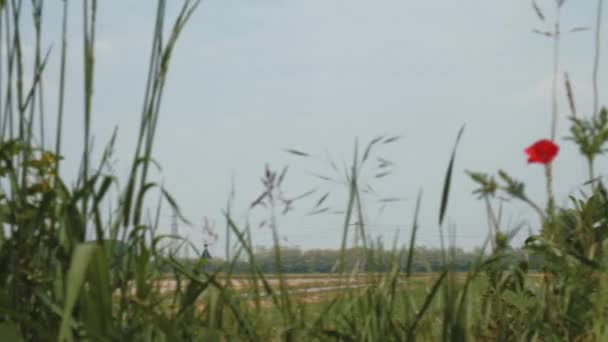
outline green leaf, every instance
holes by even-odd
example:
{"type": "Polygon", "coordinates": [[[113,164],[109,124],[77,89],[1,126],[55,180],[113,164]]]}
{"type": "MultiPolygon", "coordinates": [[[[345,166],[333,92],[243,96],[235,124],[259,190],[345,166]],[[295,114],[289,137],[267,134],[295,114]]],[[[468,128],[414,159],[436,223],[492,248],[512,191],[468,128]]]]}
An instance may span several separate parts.
{"type": "Polygon", "coordinates": [[[457,137],[455,142],[451,157],[445,177],[442,194],[441,205],[439,213],[439,225],[442,225],[446,211],[447,207],[450,187],[456,151],[461,137],[465,127],[464,124],[460,129],[457,137]]]}
{"type": "Polygon", "coordinates": [[[0,341],[13,341],[15,342],[24,341],[22,336],[16,323],[9,321],[0,324],[0,341]]]}
{"type": "Polygon", "coordinates": [[[86,325],[87,332],[93,334],[100,336],[109,336],[112,330],[111,326],[112,310],[112,303],[110,279],[110,268],[107,261],[104,249],[99,247],[95,242],[89,242],[88,244],[96,246],[85,276],[89,280],[89,284],[86,289],[86,301],[84,302],[87,310],[82,310],[83,317],[82,320],[86,325]]]}
{"type": "Polygon", "coordinates": [[[66,294],[63,312],[63,316],[58,341],[64,341],[68,333],[69,325],[71,319],[72,311],[75,305],[81,288],[85,278],[87,268],[97,246],[86,244],[79,244],[74,251],[67,277],[66,294]]]}
{"type": "Polygon", "coordinates": [[[161,190],[163,196],[167,201],[171,207],[172,209],[176,214],[179,219],[186,224],[191,224],[183,215],[177,203],[167,190],[163,187],[161,190]]]}
{"type": "Polygon", "coordinates": [[[101,185],[99,189],[95,195],[95,202],[97,203],[101,202],[101,201],[111,185],[114,181],[114,177],[109,176],[105,176],[103,180],[101,185]]]}
{"type": "Polygon", "coordinates": [[[422,306],[418,312],[412,324],[408,329],[408,340],[414,340],[415,335],[416,333],[416,329],[423,316],[430,306],[431,303],[437,294],[441,284],[447,275],[448,271],[443,271],[439,277],[436,281],[431,290],[427,295],[422,306]]]}
{"type": "Polygon", "coordinates": [[[144,184],[140,190],[137,196],[134,210],[133,220],[132,224],[135,225],[139,225],[141,218],[141,214],[143,209],[145,194],[151,189],[158,186],[158,184],[154,182],[147,182],[149,183],[144,184]]]}
{"type": "Polygon", "coordinates": [[[303,157],[309,157],[312,156],[308,153],[301,151],[293,149],[284,149],[285,152],[298,156],[303,157]]]}
{"type": "Polygon", "coordinates": [[[408,252],[406,268],[406,275],[409,277],[411,274],[411,268],[412,264],[415,245],[416,234],[419,227],[418,223],[418,219],[419,213],[422,197],[422,190],[420,190],[418,194],[414,215],[414,219],[413,223],[408,252]]]}

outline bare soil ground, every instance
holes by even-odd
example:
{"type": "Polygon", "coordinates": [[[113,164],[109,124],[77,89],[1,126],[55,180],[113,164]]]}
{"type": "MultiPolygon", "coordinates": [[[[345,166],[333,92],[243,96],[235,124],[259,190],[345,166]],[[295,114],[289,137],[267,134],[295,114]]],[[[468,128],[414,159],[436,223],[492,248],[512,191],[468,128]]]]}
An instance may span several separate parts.
{"type": "MultiPolygon", "coordinates": [[[[335,291],[341,288],[351,288],[362,287],[372,282],[374,275],[366,274],[362,274],[355,276],[339,276],[328,274],[301,275],[293,274],[289,274],[284,277],[286,287],[295,293],[309,293],[309,294],[328,291],[335,291]]],[[[230,278],[230,287],[236,290],[245,290],[251,288],[255,285],[251,277],[241,276],[230,278]]],[[[421,274],[413,275],[411,279],[413,281],[431,282],[437,278],[438,274],[431,273],[427,274],[421,274]]],[[[163,293],[175,290],[177,284],[175,280],[171,279],[166,279],[161,281],[160,286],[163,293]]],[[[279,289],[279,277],[270,274],[266,279],[270,286],[276,289],[279,289]]],[[[227,285],[228,279],[224,278],[220,278],[220,283],[227,285]]],[[[262,281],[258,279],[258,286],[263,287],[262,281]]],[[[181,285],[186,285],[186,281],[181,285]]]]}

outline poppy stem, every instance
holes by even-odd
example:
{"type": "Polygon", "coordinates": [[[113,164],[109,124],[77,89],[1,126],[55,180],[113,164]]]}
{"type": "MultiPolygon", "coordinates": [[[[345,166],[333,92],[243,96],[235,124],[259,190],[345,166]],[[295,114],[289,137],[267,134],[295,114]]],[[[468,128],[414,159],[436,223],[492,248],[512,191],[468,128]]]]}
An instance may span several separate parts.
{"type": "Polygon", "coordinates": [[[594,161],[592,157],[590,158],[588,158],[588,164],[589,176],[589,180],[592,192],[592,194],[595,190],[595,185],[594,166],[594,161]]]}
{"type": "Polygon", "coordinates": [[[552,185],[552,165],[553,164],[549,163],[545,165],[545,169],[546,183],[548,200],[547,203],[547,215],[552,218],[554,211],[554,199],[552,185]]]}

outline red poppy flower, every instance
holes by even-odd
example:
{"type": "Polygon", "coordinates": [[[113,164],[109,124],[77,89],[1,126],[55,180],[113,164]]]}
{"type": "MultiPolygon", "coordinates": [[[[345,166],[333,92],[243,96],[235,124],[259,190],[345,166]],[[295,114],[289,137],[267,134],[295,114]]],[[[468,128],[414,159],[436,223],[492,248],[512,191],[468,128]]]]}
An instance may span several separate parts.
{"type": "Polygon", "coordinates": [[[555,158],[559,151],[559,147],[550,140],[546,139],[543,139],[536,142],[524,150],[528,157],[528,163],[535,163],[548,164],[555,158]]]}

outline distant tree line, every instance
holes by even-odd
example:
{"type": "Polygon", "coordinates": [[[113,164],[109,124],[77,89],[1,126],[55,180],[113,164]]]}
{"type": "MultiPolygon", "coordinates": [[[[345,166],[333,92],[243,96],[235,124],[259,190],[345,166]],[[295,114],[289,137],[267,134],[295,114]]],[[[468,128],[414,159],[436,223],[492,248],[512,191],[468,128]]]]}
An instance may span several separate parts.
{"type": "MultiPolygon", "coordinates": [[[[411,266],[411,271],[416,273],[435,272],[443,270],[446,261],[456,271],[466,271],[479,260],[480,250],[466,251],[459,248],[451,248],[443,250],[439,248],[416,247],[414,251],[411,266]]],[[[333,249],[319,249],[303,250],[297,247],[281,247],[280,254],[283,272],[288,273],[331,273],[336,271],[336,267],[340,258],[340,251],[333,249]]],[[[354,248],[344,250],[344,269],[348,271],[355,269],[367,272],[387,272],[396,264],[401,271],[405,271],[407,266],[408,250],[402,250],[395,252],[391,250],[354,248]]],[[[254,255],[256,263],[263,273],[277,273],[277,263],[274,248],[261,246],[256,248],[254,255]]],[[[501,260],[501,264],[506,266],[528,259],[531,269],[538,268],[540,261],[534,258],[526,257],[524,251],[511,248],[501,260]]],[[[250,272],[249,259],[242,253],[236,262],[226,263],[224,259],[215,258],[210,261],[212,268],[232,266],[235,273],[250,272]]]]}

